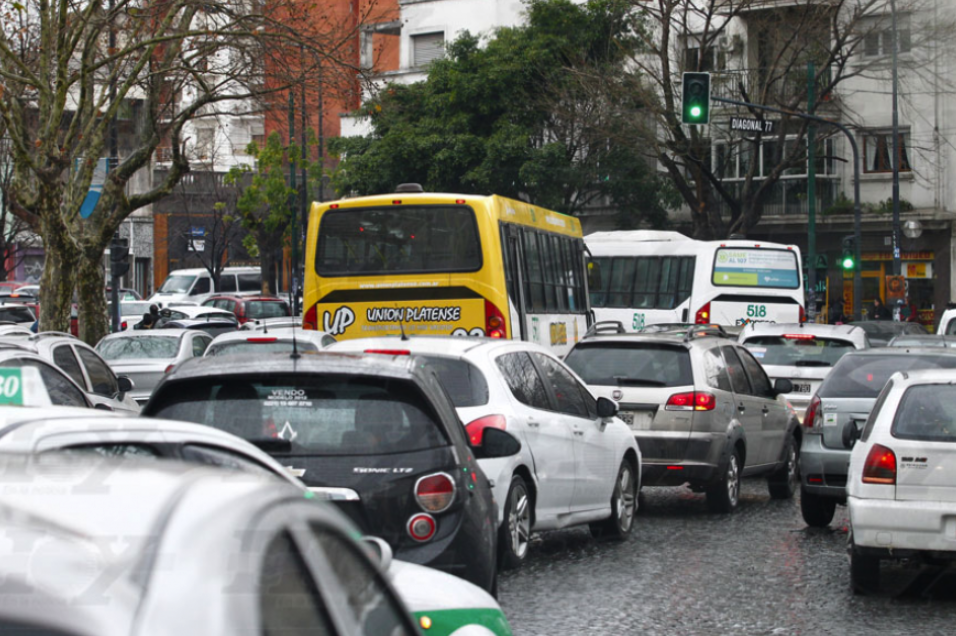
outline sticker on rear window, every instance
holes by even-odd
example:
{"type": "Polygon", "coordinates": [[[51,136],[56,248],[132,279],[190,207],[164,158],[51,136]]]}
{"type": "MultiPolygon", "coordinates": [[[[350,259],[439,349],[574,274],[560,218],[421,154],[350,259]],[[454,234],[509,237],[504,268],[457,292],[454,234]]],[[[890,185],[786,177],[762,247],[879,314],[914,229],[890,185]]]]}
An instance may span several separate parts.
{"type": "Polygon", "coordinates": [[[754,357],[759,359],[764,358],[766,353],[767,349],[766,347],[748,347],[748,349],[754,357]]]}
{"type": "Polygon", "coordinates": [[[298,407],[312,407],[312,402],[308,397],[306,391],[301,389],[285,388],[273,388],[268,398],[264,403],[265,406],[298,407]]]}

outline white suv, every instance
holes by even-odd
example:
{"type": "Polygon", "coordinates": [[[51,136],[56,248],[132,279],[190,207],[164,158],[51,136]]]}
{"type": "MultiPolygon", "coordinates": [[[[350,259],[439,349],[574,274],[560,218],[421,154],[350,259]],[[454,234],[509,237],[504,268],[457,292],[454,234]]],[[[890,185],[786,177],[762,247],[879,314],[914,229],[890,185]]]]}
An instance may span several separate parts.
{"type": "Polygon", "coordinates": [[[501,560],[504,567],[517,567],[527,555],[530,532],[590,523],[593,534],[625,538],[632,527],[640,487],[641,453],[627,426],[615,416],[616,405],[605,398],[595,399],[581,380],[547,349],[527,342],[478,338],[418,336],[405,339],[390,337],[346,340],[329,346],[328,351],[417,355],[436,368],[473,445],[479,445],[485,428],[499,428],[514,434],[523,443],[519,455],[497,459],[479,459],[479,465],[493,484],[493,493],[499,509],[501,560]]]}
{"type": "MultiPolygon", "coordinates": [[[[932,369],[894,373],[882,391],[852,451],[847,486],[847,496],[852,530],[849,544],[852,586],[855,592],[878,592],[880,585],[880,561],[886,559],[919,559],[929,562],[956,561],[956,545],[953,520],[956,515],[956,428],[956,370],[932,369]]],[[[852,444],[858,433],[853,426],[844,431],[847,444],[852,444]]]]}

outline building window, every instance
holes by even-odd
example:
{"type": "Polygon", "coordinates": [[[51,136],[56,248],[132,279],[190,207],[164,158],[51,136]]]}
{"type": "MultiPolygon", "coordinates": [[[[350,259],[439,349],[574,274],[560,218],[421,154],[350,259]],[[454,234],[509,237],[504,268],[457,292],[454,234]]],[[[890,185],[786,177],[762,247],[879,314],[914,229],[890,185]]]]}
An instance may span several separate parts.
{"type": "MultiPolygon", "coordinates": [[[[863,139],[864,151],[864,173],[881,173],[892,172],[893,168],[891,160],[893,143],[891,131],[870,131],[865,134],[863,139]]],[[[911,164],[908,156],[909,150],[910,135],[908,131],[899,133],[899,171],[904,172],[911,171],[911,164]]]]}
{"type": "Polygon", "coordinates": [[[422,34],[411,36],[413,57],[412,62],[412,66],[418,68],[423,68],[428,66],[432,61],[442,58],[444,53],[444,36],[443,32],[422,34]]]}
{"type": "Polygon", "coordinates": [[[699,44],[690,42],[684,52],[685,70],[692,72],[709,72],[725,70],[727,65],[726,58],[726,52],[713,46],[706,47],[702,60],[699,44]]]}
{"type": "Polygon", "coordinates": [[[215,129],[210,127],[196,128],[196,141],[195,148],[197,159],[204,160],[211,159],[213,154],[215,134],[215,129]]]}
{"type": "MultiPolygon", "coordinates": [[[[892,55],[893,38],[892,23],[892,17],[888,16],[873,17],[861,20],[861,28],[863,35],[863,54],[867,57],[879,57],[892,55]]],[[[899,37],[899,53],[908,53],[911,49],[911,36],[909,15],[898,15],[897,22],[897,29],[899,37]]]]}

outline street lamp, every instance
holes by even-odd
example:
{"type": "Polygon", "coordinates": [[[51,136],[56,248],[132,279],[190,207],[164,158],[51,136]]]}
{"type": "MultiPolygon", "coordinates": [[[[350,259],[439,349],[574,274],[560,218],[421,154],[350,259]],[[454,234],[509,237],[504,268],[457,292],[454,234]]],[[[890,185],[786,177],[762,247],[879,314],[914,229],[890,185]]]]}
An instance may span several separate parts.
{"type": "Polygon", "coordinates": [[[919,220],[909,220],[902,224],[902,232],[907,238],[914,239],[920,237],[923,231],[923,228],[919,220]]]}

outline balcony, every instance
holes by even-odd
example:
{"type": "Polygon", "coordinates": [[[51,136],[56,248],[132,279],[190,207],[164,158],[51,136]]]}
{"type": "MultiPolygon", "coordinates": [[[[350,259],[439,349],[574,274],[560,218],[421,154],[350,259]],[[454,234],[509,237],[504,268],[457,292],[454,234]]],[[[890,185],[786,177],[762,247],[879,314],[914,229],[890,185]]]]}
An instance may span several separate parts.
{"type": "MultiPolygon", "coordinates": [[[[740,90],[741,85],[751,101],[768,105],[782,107],[795,104],[805,104],[807,91],[807,77],[806,70],[795,65],[792,71],[781,76],[779,71],[770,79],[771,73],[765,69],[749,69],[716,71],[711,73],[711,90],[714,97],[739,100],[743,97],[740,90]]],[[[833,92],[821,93],[829,83],[829,72],[819,79],[815,92],[819,104],[831,102],[836,98],[833,92]]]]}
{"type": "MultiPolygon", "coordinates": [[[[808,214],[807,183],[807,177],[782,178],[771,187],[770,191],[765,197],[761,207],[763,216],[783,216],[800,215],[804,216],[808,214]]],[[[825,214],[828,208],[834,205],[840,191],[840,182],[837,177],[818,175],[816,179],[816,212],[818,216],[825,214]]],[[[730,191],[738,194],[743,184],[738,182],[725,182],[725,187],[729,187],[730,191]]],[[[722,203],[720,207],[722,215],[729,216],[730,210],[728,206],[722,203]]],[[[758,187],[759,183],[755,181],[753,188],[758,187]]]]}

